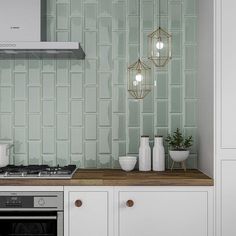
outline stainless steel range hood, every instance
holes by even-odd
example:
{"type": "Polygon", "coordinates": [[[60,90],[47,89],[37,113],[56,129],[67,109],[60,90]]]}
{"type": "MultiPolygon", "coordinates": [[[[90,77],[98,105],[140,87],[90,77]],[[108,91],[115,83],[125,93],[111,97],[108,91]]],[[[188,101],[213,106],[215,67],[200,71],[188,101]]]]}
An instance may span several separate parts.
{"type": "Polygon", "coordinates": [[[49,42],[45,41],[47,37],[46,32],[46,1],[44,0],[0,0],[0,59],[13,58],[23,58],[27,57],[34,58],[48,58],[69,59],[74,58],[81,59],[85,59],[85,54],[79,42],[49,42]]]}

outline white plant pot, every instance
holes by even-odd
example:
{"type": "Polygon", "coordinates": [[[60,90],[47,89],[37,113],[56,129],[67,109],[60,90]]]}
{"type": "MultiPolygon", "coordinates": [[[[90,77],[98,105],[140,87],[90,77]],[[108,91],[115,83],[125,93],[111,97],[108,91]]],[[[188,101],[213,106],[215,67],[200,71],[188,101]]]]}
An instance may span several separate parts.
{"type": "Polygon", "coordinates": [[[175,162],[182,162],[186,160],[188,158],[189,154],[189,150],[177,151],[175,151],[169,150],[169,152],[171,159],[175,162]]]}

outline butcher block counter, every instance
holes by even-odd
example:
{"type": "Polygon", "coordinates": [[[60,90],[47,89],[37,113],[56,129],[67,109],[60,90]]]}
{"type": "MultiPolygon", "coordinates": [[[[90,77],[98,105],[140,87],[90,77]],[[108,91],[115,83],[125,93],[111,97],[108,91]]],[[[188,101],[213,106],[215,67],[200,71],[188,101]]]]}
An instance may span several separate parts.
{"type": "Polygon", "coordinates": [[[71,179],[58,179],[60,180],[51,179],[0,179],[0,186],[66,186],[213,186],[214,184],[213,180],[201,172],[197,170],[188,170],[185,172],[182,170],[173,170],[172,172],[168,170],[164,172],[138,172],[140,171],[125,172],[121,170],[109,169],[78,169],[71,179]]]}

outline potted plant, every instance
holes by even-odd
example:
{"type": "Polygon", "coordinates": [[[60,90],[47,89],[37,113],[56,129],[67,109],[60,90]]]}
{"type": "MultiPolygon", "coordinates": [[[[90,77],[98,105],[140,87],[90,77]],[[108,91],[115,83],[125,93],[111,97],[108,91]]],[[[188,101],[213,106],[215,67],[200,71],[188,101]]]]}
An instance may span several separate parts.
{"type": "Polygon", "coordinates": [[[171,135],[169,134],[165,140],[170,148],[169,152],[170,156],[174,162],[173,161],[172,169],[175,161],[176,162],[182,162],[185,169],[184,161],[188,158],[189,154],[189,149],[192,145],[193,139],[192,141],[192,136],[184,137],[183,136],[179,129],[178,127],[177,130],[171,135]]]}

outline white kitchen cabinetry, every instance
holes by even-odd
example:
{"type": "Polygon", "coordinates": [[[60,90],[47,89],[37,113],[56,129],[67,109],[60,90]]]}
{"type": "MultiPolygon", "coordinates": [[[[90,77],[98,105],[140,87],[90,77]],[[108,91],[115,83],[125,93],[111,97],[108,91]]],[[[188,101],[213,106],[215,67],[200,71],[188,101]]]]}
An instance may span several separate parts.
{"type": "Polygon", "coordinates": [[[154,236],[158,235],[165,236],[213,236],[213,211],[212,188],[208,187],[132,187],[121,187],[116,189],[115,197],[116,211],[115,217],[117,217],[115,223],[117,236],[154,236]]]}
{"type": "Polygon", "coordinates": [[[65,187],[64,196],[64,202],[65,226],[64,235],[69,236],[112,236],[111,229],[112,231],[112,209],[111,205],[112,193],[111,188],[101,187],[65,187]]]}

